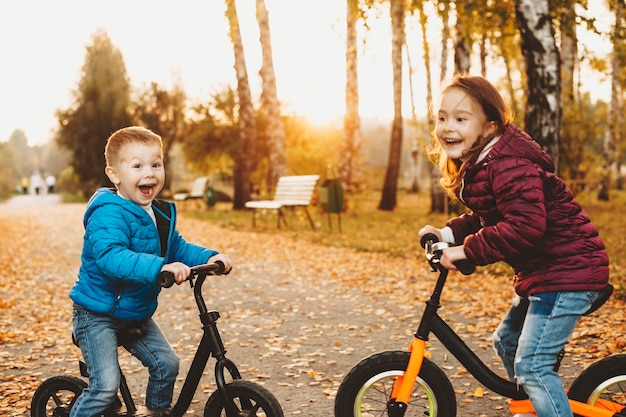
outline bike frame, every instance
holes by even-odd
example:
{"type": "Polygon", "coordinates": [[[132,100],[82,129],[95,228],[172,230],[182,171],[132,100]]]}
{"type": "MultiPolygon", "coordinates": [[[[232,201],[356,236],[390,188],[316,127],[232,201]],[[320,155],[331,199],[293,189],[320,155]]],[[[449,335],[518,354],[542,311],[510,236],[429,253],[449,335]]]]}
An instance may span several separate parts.
{"type": "MultiPolygon", "coordinates": [[[[534,409],[522,387],[495,374],[463,341],[454,331],[436,312],[440,307],[440,299],[443,288],[448,275],[448,270],[443,267],[436,261],[429,259],[433,273],[439,270],[439,276],[432,294],[428,300],[415,336],[408,349],[411,353],[407,368],[402,376],[398,377],[393,387],[388,405],[388,413],[390,417],[403,417],[405,412],[417,378],[421,369],[425,353],[426,342],[429,338],[430,333],[434,334],[444,346],[479,382],[490,390],[510,399],[509,408],[512,413],[533,413],[534,409]]],[[[618,416],[624,407],[615,403],[605,404],[608,409],[604,409],[570,399],[571,408],[575,414],[586,417],[607,417],[618,416]]]]}
{"type": "MultiPolygon", "coordinates": [[[[197,278],[194,285],[193,277],[190,276],[189,282],[194,291],[194,297],[200,314],[200,319],[203,325],[203,335],[199,344],[177,400],[169,415],[176,417],[184,416],[192,401],[205,368],[211,355],[216,359],[215,372],[215,378],[218,390],[223,394],[228,415],[236,415],[238,411],[235,405],[226,393],[226,379],[225,370],[229,373],[232,379],[241,379],[240,373],[234,362],[225,357],[226,351],[216,323],[220,316],[218,311],[208,311],[202,295],[202,286],[207,276],[207,273],[197,273],[192,270],[192,274],[196,274],[197,278]]],[[[121,377],[120,392],[126,407],[126,414],[120,415],[133,415],[137,410],[125,378],[120,368],[121,377]]]]}

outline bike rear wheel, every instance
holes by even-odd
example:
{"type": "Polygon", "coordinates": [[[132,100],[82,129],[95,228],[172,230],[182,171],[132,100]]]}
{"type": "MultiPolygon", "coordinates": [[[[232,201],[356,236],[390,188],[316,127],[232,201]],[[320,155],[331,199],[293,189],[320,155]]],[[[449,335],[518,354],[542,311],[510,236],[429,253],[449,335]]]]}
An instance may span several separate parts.
{"type": "Polygon", "coordinates": [[[626,407],[626,354],[621,354],[607,357],[591,365],[580,374],[572,384],[568,392],[569,398],[592,405],[615,411],[620,411],[626,407]]]}
{"type": "MultiPolygon", "coordinates": [[[[364,359],[352,368],[340,385],[335,401],[334,413],[336,417],[344,417],[387,416],[387,405],[390,398],[391,390],[397,378],[403,374],[409,362],[410,352],[402,351],[389,351],[375,354],[364,359]]],[[[406,410],[405,417],[422,417],[426,415],[432,417],[456,417],[456,397],[452,386],[445,373],[432,362],[424,358],[421,370],[415,382],[414,390],[406,410]]]]}
{"type": "Polygon", "coordinates": [[[85,381],[79,378],[67,375],[58,375],[50,378],[44,381],[36,390],[31,401],[31,417],[65,417],[69,416],[70,411],[76,400],[87,385],[85,381]]]}
{"type": "MultiPolygon", "coordinates": [[[[283,411],[278,401],[270,391],[259,385],[250,381],[237,379],[229,382],[226,386],[226,390],[229,397],[232,398],[240,413],[240,415],[250,417],[284,417],[283,411]]],[[[204,411],[204,417],[226,417],[225,401],[222,392],[216,391],[208,398],[204,411]]]]}

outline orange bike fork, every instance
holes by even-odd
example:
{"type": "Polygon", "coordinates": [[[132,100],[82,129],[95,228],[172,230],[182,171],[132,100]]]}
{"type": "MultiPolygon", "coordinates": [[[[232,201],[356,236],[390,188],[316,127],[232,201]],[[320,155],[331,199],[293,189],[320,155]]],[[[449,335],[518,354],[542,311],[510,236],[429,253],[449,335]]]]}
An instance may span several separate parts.
{"type": "Polygon", "coordinates": [[[421,369],[425,351],[425,341],[420,339],[414,338],[408,348],[411,353],[408,365],[403,375],[397,378],[391,393],[391,399],[394,399],[398,403],[408,404],[417,377],[421,369]]]}

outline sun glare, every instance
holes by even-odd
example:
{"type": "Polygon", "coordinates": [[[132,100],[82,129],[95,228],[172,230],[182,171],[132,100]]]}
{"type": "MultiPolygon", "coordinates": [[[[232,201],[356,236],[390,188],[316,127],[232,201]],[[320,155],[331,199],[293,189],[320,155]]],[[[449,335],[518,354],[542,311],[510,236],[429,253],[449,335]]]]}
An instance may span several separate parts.
{"type": "MultiPolygon", "coordinates": [[[[147,0],[116,0],[88,3],[78,0],[59,0],[55,2],[42,2],[34,15],[28,2],[0,2],[0,54],[5,64],[0,82],[0,140],[6,140],[16,128],[25,130],[31,143],[43,143],[49,139],[56,122],[54,116],[56,109],[68,107],[84,61],[85,48],[98,28],[105,28],[112,42],[122,53],[133,88],[155,82],[167,88],[179,80],[188,96],[195,100],[206,100],[213,93],[228,86],[236,87],[233,52],[229,37],[224,3],[219,1],[189,0],[172,7],[170,3],[147,0]],[[47,35],[34,37],[27,33],[43,33],[47,35]]],[[[265,0],[269,14],[278,99],[284,104],[286,111],[305,116],[315,123],[333,122],[345,114],[345,3],[335,0],[301,1],[265,0]]],[[[383,11],[368,21],[369,30],[359,32],[358,46],[359,50],[359,110],[361,117],[387,119],[393,117],[393,81],[392,77],[390,21],[387,10],[383,11]]],[[[413,103],[420,117],[426,114],[426,77],[422,61],[417,23],[408,21],[407,38],[412,67],[404,63],[403,116],[410,117],[413,103]]],[[[259,71],[262,63],[254,1],[236,0],[252,94],[257,103],[261,90],[259,71]]],[[[438,84],[437,64],[433,63],[433,83],[438,84]]],[[[434,63],[438,59],[439,51],[432,53],[434,63]]],[[[607,90],[604,84],[593,92],[607,90]]],[[[435,26],[429,34],[440,33],[435,26]]]]}

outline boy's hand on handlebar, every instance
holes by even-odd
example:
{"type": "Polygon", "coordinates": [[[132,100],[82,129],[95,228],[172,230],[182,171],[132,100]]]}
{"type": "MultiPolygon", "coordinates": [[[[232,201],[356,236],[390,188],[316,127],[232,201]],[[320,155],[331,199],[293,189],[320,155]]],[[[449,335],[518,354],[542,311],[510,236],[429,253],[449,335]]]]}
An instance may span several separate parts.
{"type": "Polygon", "coordinates": [[[443,267],[451,271],[458,271],[458,267],[454,264],[458,261],[467,259],[467,255],[465,254],[463,246],[454,246],[443,249],[441,259],[440,257],[440,262],[443,267]]]}
{"type": "Polygon", "coordinates": [[[213,256],[208,259],[207,263],[214,263],[221,262],[224,266],[224,271],[221,275],[228,275],[231,271],[232,267],[232,263],[230,259],[227,255],[223,254],[220,253],[213,256]]]}
{"type": "Polygon", "coordinates": [[[189,276],[191,271],[190,267],[180,262],[174,262],[167,264],[163,265],[161,271],[168,271],[172,273],[174,277],[176,284],[179,285],[183,283],[189,276]]]}

